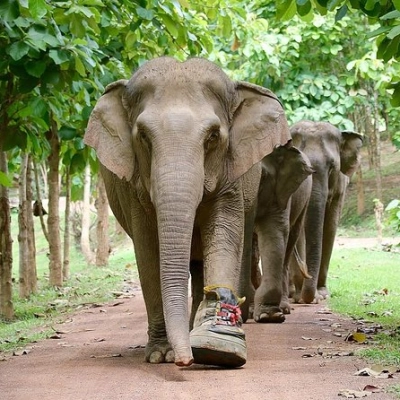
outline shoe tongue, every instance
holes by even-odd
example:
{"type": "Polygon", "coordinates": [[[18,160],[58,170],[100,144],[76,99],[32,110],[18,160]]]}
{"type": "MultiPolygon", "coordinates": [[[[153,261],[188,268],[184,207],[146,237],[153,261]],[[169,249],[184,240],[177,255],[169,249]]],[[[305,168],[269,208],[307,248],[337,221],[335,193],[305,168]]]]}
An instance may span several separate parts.
{"type": "Polygon", "coordinates": [[[235,306],[237,305],[237,300],[235,296],[230,289],[222,287],[218,287],[216,291],[219,298],[217,299],[221,301],[221,302],[235,306]]]}

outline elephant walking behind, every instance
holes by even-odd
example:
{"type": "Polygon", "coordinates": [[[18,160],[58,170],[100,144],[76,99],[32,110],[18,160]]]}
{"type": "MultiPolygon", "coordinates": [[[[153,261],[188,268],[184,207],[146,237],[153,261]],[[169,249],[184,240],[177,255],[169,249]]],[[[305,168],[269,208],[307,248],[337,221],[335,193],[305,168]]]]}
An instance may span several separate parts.
{"type": "Polygon", "coordinates": [[[275,146],[286,144],[290,137],[289,129],[281,104],[272,92],[264,88],[244,82],[231,81],[221,69],[207,60],[196,58],[183,62],[167,57],[161,57],[147,62],[135,72],[129,80],[120,80],[109,85],[92,112],[85,136],[85,143],[94,148],[100,163],[111,208],[117,219],[133,241],[141,284],[148,317],[148,342],[146,348],[146,360],[153,363],[174,362],[179,366],[188,366],[193,362],[236,367],[246,363],[246,343],[240,316],[240,281],[245,227],[251,226],[251,216],[254,209],[261,172],[260,160],[273,151],[275,146]],[[192,317],[189,321],[188,298],[189,265],[192,274],[193,294],[192,317]],[[190,320],[194,326],[190,335],[190,320]]]}
{"type": "MultiPolygon", "coordinates": [[[[360,160],[360,151],[362,144],[362,136],[358,133],[347,131],[342,132],[330,123],[324,122],[300,121],[292,126],[290,130],[294,145],[307,155],[314,170],[311,195],[305,219],[304,228],[297,245],[301,259],[306,262],[310,278],[305,279],[298,273],[294,273],[295,301],[310,303],[314,300],[326,298],[329,294],[327,287],[327,275],[337,229],[343,206],[347,186],[351,177],[359,166],[360,160]]],[[[299,270],[294,266],[293,271],[299,270]]],[[[293,257],[291,261],[296,262],[293,257]]]]}
{"type": "MultiPolygon", "coordinates": [[[[283,146],[279,146],[262,160],[262,175],[258,195],[258,201],[255,222],[255,229],[257,241],[253,242],[253,246],[258,246],[261,260],[262,272],[258,282],[253,282],[255,287],[253,317],[256,322],[281,322],[285,320],[284,314],[290,314],[289,293],[289,261],[302,228],[311,192],[313,170],[306,155],[293,146],[291,141],[283,146]]],[[[258,257],[254,258],[252,266],[253,274],[258,265],[258,257]]],[[[307,276],[306,271],[302,268],[303,274],[307,276]]]]}

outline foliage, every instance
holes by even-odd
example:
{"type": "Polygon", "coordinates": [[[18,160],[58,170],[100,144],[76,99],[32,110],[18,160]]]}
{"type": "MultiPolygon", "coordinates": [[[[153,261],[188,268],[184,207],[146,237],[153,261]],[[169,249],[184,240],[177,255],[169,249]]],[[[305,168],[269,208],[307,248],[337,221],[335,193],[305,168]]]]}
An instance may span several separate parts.
{"type": "MultiPolygon", "coordinates": [[[[380,23],[372,31],[368,33],[368,38],[375,38],[377,46],[377,57],[388,63],[393,59],[400,60],[400,2],[397,0],[341,0],[330,2],[326,0],[307,0],[303,1],[289,0],[277,0],[277,16],[279,19],[286,20],[292,19],[296,13],[304,20],[309,21],[313,18],[314,13],[325,15],[329,12],[335,12],[335,20],[339,21],[353,10],[358,10],[365,14],[371,23],[380,23]]],[[[400,106],[400,74],[393,75],[391,81],[387,86],[393,92],[392,101],[393,106],[400,106]]]]}
{"type": "Polygon", "coordinates": [[[393,226],[396,231],[400,233],[400,200],[396,199],[394,199],[386,206],[385,210],[388,223],[393,226]]]}

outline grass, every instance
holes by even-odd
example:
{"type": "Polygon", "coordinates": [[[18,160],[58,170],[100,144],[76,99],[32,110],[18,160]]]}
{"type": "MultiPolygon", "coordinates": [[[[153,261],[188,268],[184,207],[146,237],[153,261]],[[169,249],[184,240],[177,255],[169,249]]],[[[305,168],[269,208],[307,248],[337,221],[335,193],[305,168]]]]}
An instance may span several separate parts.
{"type": "MultiPolygon", "coordinates": [[[[334,249],[330,267],[329,286],[332,295],[328,301],[329,306],[333,311],[353,318],[357,320],[367,320],[378,326],[382,326],[381,333],[374,335],[371,341],[361,350],[357,354],[369,362],[389,366],[400,367],[400,253],[386,252],[375,249],[352,248],[348,249],[334,249]]],[[[388,390],[400,399],[400,385],[392,385],[388,390]]]]}

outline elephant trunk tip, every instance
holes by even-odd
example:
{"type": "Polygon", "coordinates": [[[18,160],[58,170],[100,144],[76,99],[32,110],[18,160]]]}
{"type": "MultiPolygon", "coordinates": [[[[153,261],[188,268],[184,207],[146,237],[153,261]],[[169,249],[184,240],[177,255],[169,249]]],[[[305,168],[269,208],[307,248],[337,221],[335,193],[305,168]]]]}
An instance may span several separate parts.
{"type": "Polygon", "coordinates": [[[193,356],[179,357],[175,356],[175,365],[179,367],[188,367],[193,364],[194,360],[193,356]]]}

